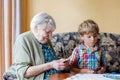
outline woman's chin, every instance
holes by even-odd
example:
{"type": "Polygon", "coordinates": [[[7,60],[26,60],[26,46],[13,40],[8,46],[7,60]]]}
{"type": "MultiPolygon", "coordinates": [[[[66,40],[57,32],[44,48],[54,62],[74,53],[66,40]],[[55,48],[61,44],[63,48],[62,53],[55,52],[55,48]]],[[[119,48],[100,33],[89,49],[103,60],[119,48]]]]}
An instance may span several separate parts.
{"type": "Polygon", "coordinates": [[[42,41],[43,44],[46,44],[48,41],[48,39],[44,39],[46,40],[42,41]]]}

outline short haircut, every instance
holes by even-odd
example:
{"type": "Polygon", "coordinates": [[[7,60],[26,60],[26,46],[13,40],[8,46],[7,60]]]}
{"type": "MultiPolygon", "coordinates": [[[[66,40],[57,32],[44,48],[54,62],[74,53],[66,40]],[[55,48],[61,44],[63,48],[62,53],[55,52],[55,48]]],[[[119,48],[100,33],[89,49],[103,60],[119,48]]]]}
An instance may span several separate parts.
{"type": "Polygon", "coordinates": [[[30,25],[30,28],[32,32],[35,32],[35,30],[41,28],[39,29],[43,28],[43,30],[46,26],[51,27],[51,30],[54,31],[56,27],[56,25],[54,19],[48,14],[44,12],[41,12],[37,14],[32,18],[30,25]]]}
{"type": "Polygon", "coordinates": [[[84,21],[79,25],[78,32],[81,36],[82,35],[90,33],[93,33],[95,35],[99,33],[99,28],[97,24],[97,23],[90,19],[84,21]]]}

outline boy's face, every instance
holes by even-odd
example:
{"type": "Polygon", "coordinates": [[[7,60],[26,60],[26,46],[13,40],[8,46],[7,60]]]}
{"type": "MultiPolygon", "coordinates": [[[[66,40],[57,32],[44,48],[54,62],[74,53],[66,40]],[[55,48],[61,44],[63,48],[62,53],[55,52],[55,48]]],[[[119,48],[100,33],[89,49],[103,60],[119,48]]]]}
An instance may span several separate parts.
{"type": "Polygon", "coordinates": [[[93,47],[97,41],[98,37],[97,33],[95,36],[93,33],[87,33],[89,34],[80,35],[80,37],[83,41],[85,45],[85,46],[89,47],[93,47]]]}

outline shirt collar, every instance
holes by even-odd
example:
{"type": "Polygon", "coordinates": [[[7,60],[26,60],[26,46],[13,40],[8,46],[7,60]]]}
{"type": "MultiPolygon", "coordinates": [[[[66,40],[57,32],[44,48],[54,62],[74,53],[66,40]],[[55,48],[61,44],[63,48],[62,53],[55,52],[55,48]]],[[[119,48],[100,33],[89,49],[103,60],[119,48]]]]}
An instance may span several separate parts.
{"type": "Polygon", "coordinates": [[[35,40],[40,44],[43,46],[49,45],[47,44],[49,43],[44,44],[42,43],[36,38],[35,40]]]}
{"type": "MultiPolygon", "coordinates": [[[[84,50],[89,50],[85,45],[83,42],[81,45],[81,49],[84,50]]],[[[95,52],[99,50],[99,48],[97,44],[95,44],[95,45],[92,52],[95,52]]]]}

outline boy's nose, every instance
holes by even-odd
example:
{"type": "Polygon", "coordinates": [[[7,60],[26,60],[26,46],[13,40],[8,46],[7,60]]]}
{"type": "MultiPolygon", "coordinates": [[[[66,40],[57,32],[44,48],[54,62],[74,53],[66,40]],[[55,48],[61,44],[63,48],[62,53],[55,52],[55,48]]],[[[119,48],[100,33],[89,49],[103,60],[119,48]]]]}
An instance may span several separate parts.
{"type": "Polygon", "coordinates": [[[92,37],[91,36],[91,40],[94,40],[96,38],[92,37]]]}

